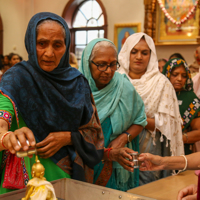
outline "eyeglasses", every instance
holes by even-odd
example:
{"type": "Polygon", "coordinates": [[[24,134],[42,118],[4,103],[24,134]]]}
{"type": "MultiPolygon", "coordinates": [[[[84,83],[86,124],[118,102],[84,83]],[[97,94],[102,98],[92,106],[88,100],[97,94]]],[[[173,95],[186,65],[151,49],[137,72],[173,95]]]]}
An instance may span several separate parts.
{"type": "Polygon", "coordinates": [[[98,64],[93,61],[90,62],[97,66],[97,69],[100,71],[105,71],[109,68],[107,67],[110,67],[111,71],[117,71],[115,70],[119,69],[120,65],[118,62],[119,61],[116,61],[112,63],[108,64],[106,63],[98,64]]]}

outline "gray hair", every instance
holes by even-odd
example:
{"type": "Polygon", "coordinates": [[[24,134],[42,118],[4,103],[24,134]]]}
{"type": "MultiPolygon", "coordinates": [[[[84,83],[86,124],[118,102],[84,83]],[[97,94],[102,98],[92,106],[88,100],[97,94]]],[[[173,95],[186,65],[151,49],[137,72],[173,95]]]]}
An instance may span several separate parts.
{"type": "Polygon", "coordinates": [[[56,23],[61,27],[64,35],[64,39],[66,39],[66,32],[62,24],[59,22],[55,20],[49,19],[45,19],[47,20],[43,20],[38,23],[36,29],[36,34],[38,34],[39,29],[42,25],[47,23],[51,24],[55,22],[56,23]]]}
{"type": "Polygon", "coordinates": [[[89,61],[90,59],[90,61],[94,59],[96,52],[102,47],[111,47],[115,50],[116,56],[116,58],[118,54],[117,51],[117,47],[116,49],[115,45],[108,41],[101,41],[97,43],[96,43],[92,50],[90,57],[89,61]]]}

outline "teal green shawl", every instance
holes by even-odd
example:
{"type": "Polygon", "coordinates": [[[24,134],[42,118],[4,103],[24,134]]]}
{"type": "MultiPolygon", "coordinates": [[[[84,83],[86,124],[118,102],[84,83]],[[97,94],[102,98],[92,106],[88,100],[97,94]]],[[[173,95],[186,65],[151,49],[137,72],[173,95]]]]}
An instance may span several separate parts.
{"type": "Polygon", "coordinates": [[[91,88],[94,98],[100,120],[101,123],[108,117],[110,116],[113,130],[113,134],[111,140],[115,138],[124,131],[125,131],[133,124],[137,124],[145,127],[147,123],[146,120],[145,109],[144,104],[141,98],[125,74],[122,75],[117,72],[115,72],[114,76],[108,85],[104,88],[100,90],[97,89],[95,82],[92,77],[90,70],[89,64],[89,59],[93,48],[97,42],[104,41],[110,41],[106,39],[93,39],[87,46],[83,52],[81,62],[79,69],[87,79],[91,88]]]}
{"type": "MultiPolygon", "coordinates": [[[[104,88],[100,90],[97,89],[95,82],[92,77],[90,70],[90,57],[92,50],[96,43],[103,41],[110,41],[106,39],[95,39],[89,43],[83,52],[81,62],[79,69],[87,79],[91,88],[93,94],[97,109],[101,124],[102,124],[107,117],[110,117],[113,132],[110,138],[110,142],[117,137],[129,128],[132,124],[136,124],[145,127],[147,123],[146,120],[145,109],[144,104],[141,98],[133,86],[128,79],[125,74],[122,75],[117,72],[116,71],[113,77],[109,84],[104,88]]],[[[122,183],[126,181],[131,172],[124,170],[118,163],[114,162],[113,164],[113,168],[117,168],[121,175],[121,181],[122,183]]],[[[133,145],[135,151],[139,151],[139,146],[138,135],[132,142],[127,144],[127,147],[133,149],[133,145]]]]}

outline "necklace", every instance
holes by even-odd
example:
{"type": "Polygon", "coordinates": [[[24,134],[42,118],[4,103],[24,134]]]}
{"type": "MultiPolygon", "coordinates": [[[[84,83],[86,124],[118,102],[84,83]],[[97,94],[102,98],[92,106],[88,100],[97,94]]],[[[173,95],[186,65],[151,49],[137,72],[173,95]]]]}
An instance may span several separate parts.
{"type": "Polygon", "coordinates": [[[163,4],[162,0],[157,0],[161,9],[164,13],[165,15],[172,23],[177,25],[177,30],[180,30],[181,24],[182,24],[188,20],[188,19],[195,11],[199,0],[196,0],[194,5],[190,11],[188,13],[182,20],[178,21],[174,19],[174,18],[170,16],[163,4]]]}

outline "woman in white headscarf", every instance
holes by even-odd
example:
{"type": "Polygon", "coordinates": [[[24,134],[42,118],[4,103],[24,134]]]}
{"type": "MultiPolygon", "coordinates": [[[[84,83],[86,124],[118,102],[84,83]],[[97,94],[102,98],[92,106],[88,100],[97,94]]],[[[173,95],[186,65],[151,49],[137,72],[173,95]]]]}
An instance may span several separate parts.
{"type": "MultiPolygon", "coordinates": [[[[158,62],[154,43],[151,37],[150,37],[144,33],[136,33],[128,37],[119,54],[119,62],[121,66],[118,71],[123,74],[126,74],[137,91],[143,100],[145,105],[145,110],[147,117],[147,125],[140,134],[140,153],[146,153],[146,152],[158,155],[165,156],[172,155],[172,156],[184,154],[181,126],[182,121],[179,112],[178,104],[175,92],[173,87],[167,78],[160,73],[158,69],[158,62]]],[[[157,172],[140,172],[140,185],[142,185],[158,179],[169,175],[169,171],[157,172]]]]}

